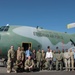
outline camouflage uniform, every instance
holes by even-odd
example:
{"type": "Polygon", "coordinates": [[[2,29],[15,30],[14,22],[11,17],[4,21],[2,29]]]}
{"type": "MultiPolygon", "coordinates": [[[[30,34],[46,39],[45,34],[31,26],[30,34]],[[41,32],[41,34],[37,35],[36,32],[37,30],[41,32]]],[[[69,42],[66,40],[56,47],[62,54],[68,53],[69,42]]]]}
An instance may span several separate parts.
{"type": "Polygon", "coordinates": [[[74,53],[72,52],[70,52],[70,59],[72,68],[72,72],[74,69],[74,53]]]}
{"type": "Polygon", "coordinates": [[[9,50],[8,51],[8,55],[7,68],[7,73],[8,71],[11,72],[16,59],[15,58],[15,51],[11,49],[9,50]]]}
{"type": "Polygon", "coordinates": [[[28,70],[33,70],[34,68],[34,63],[33,59],[29,59],[31,60],[27,59],[25,62],[25,68],[23,69],[28,70]]]}
{"type": "Polygon", "coordinates": [[[65,67],[64,55],[64,51],[61,52],[62,58],[63,67],[65,67]]]}
{"type": "Polygon", "coordinates": [[[17,59],[18,61],[21,56],[21,51],[18,51],[17,49],[17,59]]]}
{"type": "Polygon", "coordinates": [[[34,64],[35,68],[36,66],[37,61],[36,58],[36,52],[33,52],[31,58],[32,56],[32,58],[34,61],[35,66],[34,64]]]}
{"type": "Polygon", "coordinates": [[[17,54],[17,61],[18,59],[19,61],[20,57],[23,62],[24,64],[25,59],[25,55],[24,51],[18,51],[17,54]]]}
{"type": "Polygon", "coordinates": [[[17,60],[15,66],[14,64],[14,68],[16,72],[19,71],[23,71],[23,67],[24,68],[22,60],[17,60]]]}
{"type": "Polygon", "coordinates": [[[41,60],[42,56],[41,52],[38,51],[36,54],[37,66],[38,69],[41,69],[41,60]]]}
{"type": "Polygon", "coordinates": [[[56,63],[56,52],[53,52],[53,69],[55,69],[56,63]]]}
{"type": "Polygon", "coordinates": [[[25,54],[24,48],[22,46],[21,51],[21,58],[23,63],[23,67],[26,59],[24,58],[26,57],[25,54]]]}
{"type": "Polygon", "coordinates": [[[42,59],[41,63],[42,65],[41,64],[41,69],[43,69],[45,65],[45,54],[46,56],[45,52],[42,52],[42,56],[41,61],[42,59]]]}
{"type": "Polygon", "coordinates": [[[25,61],[25,55],[24,51],[21,51],[21,55],[22,61],[25,61]]]}
{"type": "Polygon", "coordinates": [[[70,54],[67,50],[64,54],[64,58],[66,70],[67,72],[69,70],[70,72],[70,54]]]}
{"type": "Polygon", "coordinates": [[[57,53],[56,56],[56,70],[58,70],[59,68],[58,67],[60,63],[60,71],[61,70],[62,70],[63,67],[62,62],[62,54],[61,53],[57,53]]]}

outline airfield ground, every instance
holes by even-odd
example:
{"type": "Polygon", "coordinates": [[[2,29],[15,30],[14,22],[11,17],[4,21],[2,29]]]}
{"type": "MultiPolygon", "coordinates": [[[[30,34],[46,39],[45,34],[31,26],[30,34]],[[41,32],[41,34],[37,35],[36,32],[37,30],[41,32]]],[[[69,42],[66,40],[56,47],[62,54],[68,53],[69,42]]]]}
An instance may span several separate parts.
{"type": "MultiPolygon", "coordinates": [[[[26,73],[28,72],[17,73],[15,73],[13,72],[9,74],[13,75],[75,75],[75,71],[65,72],[67,71],[53,71],[41,70],[43,71],[36,72],[32,72],[26,73]]],[[[3,75],[8,75],[7,71],[6,73],[6,68],[4,67],[0,67],[0,74],[3,75]]]]}

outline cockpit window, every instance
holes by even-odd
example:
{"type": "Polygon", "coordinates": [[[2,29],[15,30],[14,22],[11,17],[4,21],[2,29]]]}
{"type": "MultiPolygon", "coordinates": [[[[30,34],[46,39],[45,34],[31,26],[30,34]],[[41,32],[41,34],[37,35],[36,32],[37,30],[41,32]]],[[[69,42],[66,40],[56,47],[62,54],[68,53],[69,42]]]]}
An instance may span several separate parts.
{"type": "Polygon", "coordinates": [[[8,31],[9,27],[10,26],[2,26],[1,28],[0,26],[0,31],[8,31]]]}

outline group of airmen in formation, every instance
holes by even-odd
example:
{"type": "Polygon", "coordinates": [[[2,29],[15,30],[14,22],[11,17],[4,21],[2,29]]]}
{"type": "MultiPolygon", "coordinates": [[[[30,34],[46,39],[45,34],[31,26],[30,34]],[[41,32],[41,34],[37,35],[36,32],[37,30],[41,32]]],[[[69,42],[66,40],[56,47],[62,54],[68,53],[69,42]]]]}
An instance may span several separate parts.
{"type": "Polygon", "coordinates": [[[71,49],[69,52],[66,48],[65,53],[63,49],[61,53],[59,49],[57,52],[54,50],[52,51],[49,46],[47,47],[48,49],[46,53],[43,49],[41,51],[40,49],[36,52],[37,51],[33,49],[33,51],[31,51],[31,47],[27,48],[29,49],[27,50],[25,52],[23,47],[18,47],[17,53],[16,51],[15,53],[14,46],[11,46],[9,50],[8,49],[8,53],[7,56],[8,54],[7,67],[7,73],[11,73],[13,69],[15,73],[23,71],[28,71],[26,72],[37,70],[58,70],[56,71],[60,70],[61,70],[61,71],[65,69],[67,71],[74,71],[74,67],[75,57],[75,50],[73,53],[71,49]]]}

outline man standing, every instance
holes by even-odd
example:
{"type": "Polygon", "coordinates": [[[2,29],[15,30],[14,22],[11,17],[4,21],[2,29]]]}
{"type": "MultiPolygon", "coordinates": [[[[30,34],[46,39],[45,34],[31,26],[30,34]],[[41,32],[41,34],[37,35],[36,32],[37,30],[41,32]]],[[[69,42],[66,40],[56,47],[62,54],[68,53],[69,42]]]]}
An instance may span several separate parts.
{"type": "Polygon", "coordinates": [[[17,54],[17,61],[21,56],[21,47],[18,47],[17,54]]]}
{"type": "Polygon", "coordinates": [[[48,50],[46,53],[46,68],[50,69],[51,71],[52,68],[52,64],[53,56],[52,49],[51,51],[49,47],[48,50]]]}
{"type": "Polygon", "coordinates": [[[62,54],[62,58],[63,68],[65,66],[64,59],[64,48],[61,53],[62,54]]]}
{"type": "Polygon", "coordinates": [[[10,46],[12,47],[8,50],[8,55],[7,68],[7,73],[10,73],[11,72],[15,62],[15,57],[16,59],[15,55],[14,46],[10,46]]]}
{"type": "Polygon", "coordinates": [[[21,47],[21,59],[23,63],[23,67],[24,69],[25,57],[26,57],[25,54],[24,47],[21,47]]]}
{"type": "Polygon", "coordinates": [[[70,53],[70,58],[72,69],[73,72],[74,70],[74,51],[73,53],[71,48],[70,53]]]}
{"type": "Polygon", "coordinates": [[[26,53],[26,59],[30,56],[32,55],[31,48],[30,46],[27,51],[26,49],[25,55],[26,53]]]}
{"type": "Polygon", "coordinates": [[[57,69],[55,68],[56,64],[56,51],[54,49],[53,54],[53,69],[57,69]]]}
{"type": "Polygon", "coordinates": [[[34,64],[36,64],[36,51],[37,50],[33,49],[32,54],[32,59],[34,60],[34,64]]]}
{"type": "Polygon", "coordinates": [[[69,70],[70,72],[70,54],[66,48],[66,52],[64,54],[64,58],[66,70],[67,72],[69,70]]]}
{"type": "Polygon", "coordinates": [[[37,67],[40,71],[41,67],[41,63],[42,55],[40,49],[39,49],[36,54],[37,66],[37,67]]]}
{"type": "Polygon", "coordinates": [[[24,47],[18,47],[17,54],[17,61],[18,59],[19,61],[20,57],[23,62],[24,65],[25,58],[24,47]]]}
{"type": "Polygon", "coordinates": [[[60,65],[60,69],[61,71],[63,67],[62,62],[62,53],[61,55],[60,50],[58,50],[58,53],[56,55],[56,70],[58,71],[59,66],[58,68],[59,64],[60,65]]]}
{"type": "Polygon", "coordinates": [[[45,57],[46,55],[43,49],[42,50],[42,58],[41,65],[41,69],[44,69],[45,64],[44,66],[45,62],[45,57]]]}
{"type": "Polygon", "coordinates": [[[75,49],[74,51],[74,68],[75,66],[75,49]]]}

